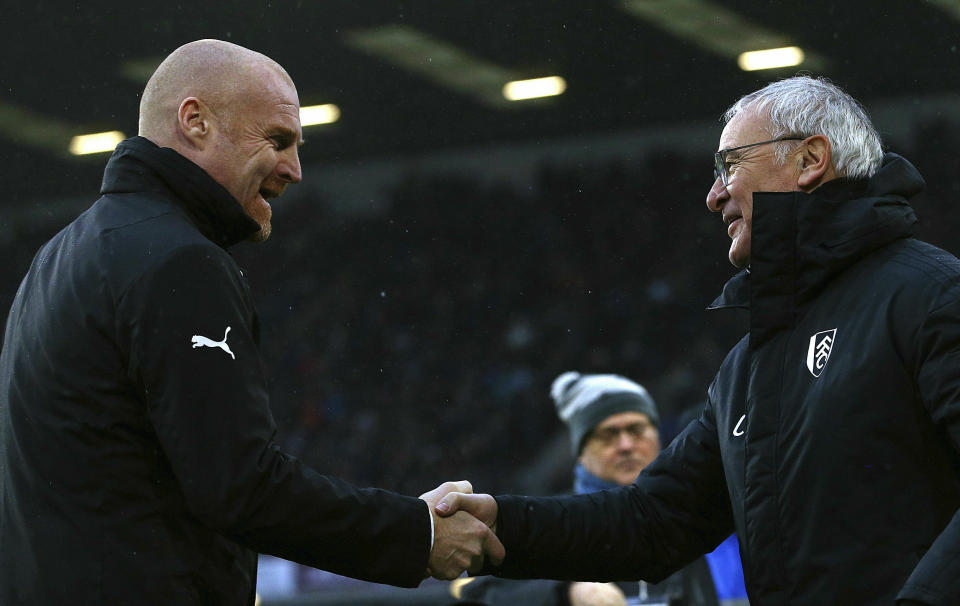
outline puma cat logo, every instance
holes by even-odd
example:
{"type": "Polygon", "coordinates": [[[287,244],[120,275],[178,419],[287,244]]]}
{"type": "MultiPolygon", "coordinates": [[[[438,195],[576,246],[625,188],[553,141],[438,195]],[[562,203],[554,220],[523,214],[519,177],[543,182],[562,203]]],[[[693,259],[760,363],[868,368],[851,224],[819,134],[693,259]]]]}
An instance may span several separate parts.
{"type": "Polygon", "coordinates": [[[235,356],[226,343],[231,327],[227,326],[225,332],[224,337],[222,341],[213,341],[206,337],[199,335],[192,336],[191,341],[193,344],[193,348],[204,347],[219,348],[231,356],[231,358],[235,360],[235,356]]]}

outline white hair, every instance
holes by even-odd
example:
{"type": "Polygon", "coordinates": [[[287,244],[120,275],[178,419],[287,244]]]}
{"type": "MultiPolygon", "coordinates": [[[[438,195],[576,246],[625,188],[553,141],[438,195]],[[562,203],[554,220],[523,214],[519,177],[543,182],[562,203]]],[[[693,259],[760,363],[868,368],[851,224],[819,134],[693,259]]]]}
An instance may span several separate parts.
{"type": "MultiPolygon", "coordinates": [[[[772,83],[741,98],[726,111],[723,117],[726,124],[742,111],[749,109],[770,119],[770,137],[825,135],[831,144],[831,163],[837,175],[852,178],[868,178],[881,166],[883,154],[880,137],[864,109],[854,98],[826,79],[806,76],[797,76],[772,83]]],[[[790,142],[776,144],[776,158],[780,165],[784,163],[790,142]]]]}

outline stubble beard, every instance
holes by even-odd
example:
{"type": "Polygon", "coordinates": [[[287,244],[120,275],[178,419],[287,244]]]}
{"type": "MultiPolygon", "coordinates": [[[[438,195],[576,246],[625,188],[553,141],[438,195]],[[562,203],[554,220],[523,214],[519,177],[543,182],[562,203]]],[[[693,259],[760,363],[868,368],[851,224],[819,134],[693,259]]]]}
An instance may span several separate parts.
{"type": "Polygon", "coordinates": [[[270,236],[272,232],[272,226],[271,222],[272,216],[272,209],[268,203],[258,203],[249,208],[245,208],[245,214],[254,220],[261,228],[246,239],[251,242],[262,242],[267,240],[270,236]]]}

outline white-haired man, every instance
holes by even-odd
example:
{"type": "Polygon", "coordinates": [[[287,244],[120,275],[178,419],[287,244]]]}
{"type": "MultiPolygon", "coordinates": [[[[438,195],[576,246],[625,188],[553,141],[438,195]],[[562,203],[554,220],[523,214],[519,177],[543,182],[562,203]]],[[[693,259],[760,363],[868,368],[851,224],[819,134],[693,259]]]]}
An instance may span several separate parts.
{"type": "Polygon", "coordinates": [[[721,214],[731,240],[729,259],[743,270],[727,283],[713,308],[749,308],[751,331],[727,356],[710,388],[706,410],[628,487],[595,495],[554,500],[450,494],[438,507],[450,512],[463,507],[495,524],[509,555],[496,574],[586,579],[659,578],[710,549],[735,529],[739,539],[749,597],[752,605],[792,605],[960,604],[960,479],[960,260],[910,236],[915,217],[908,200],[925,185],[917,171],[903,157],[882,153],[879,136],[857,101],[825,80],[799,77],[777,82],[742,98],[728,111],[715,160],[715,180],[706,201],[710,210],[721,214]]]}

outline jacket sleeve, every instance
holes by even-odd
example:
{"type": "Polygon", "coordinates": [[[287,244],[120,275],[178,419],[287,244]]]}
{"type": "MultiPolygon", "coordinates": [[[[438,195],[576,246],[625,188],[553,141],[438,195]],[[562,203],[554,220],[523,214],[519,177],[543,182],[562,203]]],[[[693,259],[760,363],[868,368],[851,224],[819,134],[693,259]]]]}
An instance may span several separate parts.
{"type": "Polygon", "coordinates": [[[256,316],[246,283],[232,259],[223,250],[197,244],[181,246],[146,270],[117,299],[118,342],[126,349],[130,379],[146,407],[157,442],[181,493],[187,513],[210,528],[255,550],[355,578],[404,586],[418,586],[426,569],[431,537],[429,509],[422,500],[377,489],[358,489],[338,479],[322,475],[279,450],[257,343],[256,316]]]}
{"type": "Polygon", "coordinates": [[[655,584],[715,547],[733,531],[733,521],[712,411],[709,407],[693,422],[642,472],[633,485],[594,493],[559,497],[498,496],[498,534],[506,549],[506,557],[501,566],[491,573],[505,577],[597,581],[625,581],[642,579],[655,584]]]}
{"type": "MultiPolygon", "coordinates": [[[[917,338],[919,363],[916,377],[921,399],[934,424],[946,439],[953,458],[955,473],[960,467],[960,285],[953,285],[939,301],[939,305],[925,318],[917,338]]],[[[960,604],[960,510],[958,510],[917,565],[899,594],[898,600],[912,600],[933,606],[944,606],[960,604]]]]}

